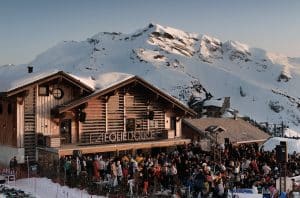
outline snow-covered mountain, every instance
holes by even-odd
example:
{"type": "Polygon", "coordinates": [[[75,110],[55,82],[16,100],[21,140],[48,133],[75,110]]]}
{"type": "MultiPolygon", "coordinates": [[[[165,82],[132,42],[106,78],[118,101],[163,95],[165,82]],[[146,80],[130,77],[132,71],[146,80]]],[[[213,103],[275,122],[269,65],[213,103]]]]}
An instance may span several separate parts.
{"type": "MultiPolygon", "coordinates": [[[[114,32],[105,32],[99,33],[84,41],[64,41],[39,55],[29,64],[34,66],[34,72],[51,72],[55,70],[61,70],[78,76],[97,87],[97,80],[101,74],[109,72],[119,72],[137,75],[184,102],[188,102],[191,94],[201,100],[209,93],[215,98],[230,96],[231,107],[238,110],[240,114],[245,115],[259,122],[279,123],[283,121],[293,129],[300,132],[300,58],[290,58],[286,56],[271,53],[261,49],[250,47],[236,41],[229,41],[223,42],[210,36],[193,33],[189,33],[176,29],[155,24],[150,24],[146,27],[131,34],[126,34],[114,32]]],[[[15,66],[0,66],[0,77],[9,78],[8,71],[18,71],[25,65],[15,66]]]]}

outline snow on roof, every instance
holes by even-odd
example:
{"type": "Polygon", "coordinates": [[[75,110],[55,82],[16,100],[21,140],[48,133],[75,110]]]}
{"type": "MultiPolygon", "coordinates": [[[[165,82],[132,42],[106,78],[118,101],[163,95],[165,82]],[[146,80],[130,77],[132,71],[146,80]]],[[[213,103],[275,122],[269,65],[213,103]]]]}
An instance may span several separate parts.
{"type": "MultiPolygon", "coordinates": [[[[62,71],[55,69],[43,71],[33,71],[32,73],[28,73],[27,68],[19,66],[14,66],[8,65],[6,66],[0,66],[0,81],[1,85],[0,92],[8,92],[20,87],[25,86],[29,84],[48,77],[62,71]]],[[[81,73],[66,74],[78,80],[87,86],[88,86],[95,90],[95,91],[91,96],[111,87],[118,84],[135,77],[135,75],[117,72],[97,73],[94,74],[81,72],[81,73]]],[[[177,102],[186,107],[186,105],[169,94],[163,91],[159,88],[153,85],[151,85],[158,90],[173,98],[177,102]]]]}
{"type": "MultiPolygon", "coordinates": [[[[96,91],[93,93],[89,95],[84,98],[82,98],[77,101],[73,101],[70,103],[62,107],[61,112],[63,112],[68,109],[80,104],[92,97],[94,97],[98,95],[98,94],[102,94],[104,93],[115,86],[132,79],[133,78],[135,78],[143,84],[144,83],[148,86],[149,86],[152,91],[155,90],[164,98],[173,101],[176,105],[177,103],[180,108],[186,109],[191,115],[196,115],[196,112],[195,112],[191,109],[187,107],[187,105],[176,98],[172,96],[168,93],[164,91],[152,84],[148,82],[137,76],[132,75],[123,73],[111,72],[104,74],[98,76],[94,83],[96,91]]],[[[87,79],[81,79],[83,81],[87,79]]],[[[86,80],[89,81],[91,80],[86,80]]]]}
{"type": "Polygon", "coordinates": [[[211,106],[222,107],[224,102],[224,98],[221,98],[217,99],[212,99],[205,101],[203,106],[211,106]]]}
{"type": "MultiPolygon", "coordinates": [[[[10,65],[0,66],[0,92],[8,92],[20,87],[25,86],[29,84],[48,77],[57,73],[62,72],[57,69],[53,69],[42,71],[34,71],[34,67],[32,73],[28,73],[27,68],[23,65],[18,66],[10,65]]],[[[129,74],[114,72],[103,73],[97,75],[99,76],[84,75],[84,73],[78,74],[67,74],[78,80],[87,86],[91,87],[92,89],[101,90],[119,83],[130,78],[134,76],[129,74]]]]}
{"type": "MultiPolygon", "coordinates": [[[[123,73],[111,72],[110,73],[99,75],[96,82],[97,82],[97,85],[95,94],[101,92],[106,89],[123,82],[135,77],[140,78],[140,77],[128,74],[123,73]]],[[[152,87],[153,87],[163,93],[167,96],[172,98],[178,103],[187,107],[187,105],[181,101],[174,97],[168,93],[164,91],[158,87],[150,83],[152,87]]],[[[142,77],[141,79],[143,80],[142,77]]]]}
{"type": "Polygon", "coordinates": [[[99,74],[100,75],[96,76],[94,80],[93,79],[89,79],[91,80],[81,78],[82,82],[86,82],[93,86],[95,89],[96,90],[94,94],[96,94],[106,89],[118,84],[134,77],[136,77],[133,75],[124,73],[112,72],[107,72],[109,73],[99,74]],[[89,82],[89,81],[93,81],[94,82],[89,82]]]}
{"type": "Polygon", "coordinates": [[[300,139],[283,138],[281,137],[272,137],[274,138],[269,138],[263,145],[263,149],[266,151],[271,151],[275,149],[276,147],[276,145],[280,145],[280,141],[286,141],[287,145],[287,150],[289,154],[291,154],[295,152],[298,153],[300,153],[300,139]]]}
{"type": "Polygon", "coordinates": [[[28,73],[27,67],[24,65],[17,65],[19,66],[11,65],[0,66],[0,84],[1,84],[0,88],[0,92],[7,92],[26,85],[47,77],[59,72],[59,71],[55,69],[42,71],[34,71],[35,68],[33,68],[33,72],[32,73],[28,73]]]}

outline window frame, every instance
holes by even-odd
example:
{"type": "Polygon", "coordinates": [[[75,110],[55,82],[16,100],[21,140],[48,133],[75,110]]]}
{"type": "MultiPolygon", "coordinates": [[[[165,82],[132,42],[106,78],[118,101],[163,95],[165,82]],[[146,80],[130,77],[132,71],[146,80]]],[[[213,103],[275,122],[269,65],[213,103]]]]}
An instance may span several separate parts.
{"type": "Polygon", "coordinates": [[[52,93],[53,97],[58,100],[63,98],[64,94],[63,90],[60,88],[53,88],[52,93]],[[61,95],[59,96],[55,95],[55,91],[60,91],[61,93],[61,95]]]}
{"type": "Polygon", "coordinates": [[[40,85],[38,89],[38,95],[41,96],[49,96],[49,86],[47,85],[40,85]],[[45,92],[42,92],[42,89],[45,88],[45,92]]]}

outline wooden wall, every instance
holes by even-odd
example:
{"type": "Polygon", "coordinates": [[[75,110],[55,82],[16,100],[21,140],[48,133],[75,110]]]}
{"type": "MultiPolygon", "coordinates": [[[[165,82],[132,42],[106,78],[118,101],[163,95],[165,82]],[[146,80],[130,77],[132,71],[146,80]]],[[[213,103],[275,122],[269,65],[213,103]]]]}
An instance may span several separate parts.
{"type": "Polygon", "coordinates": [[[124,94],[120,92],[110,97],[109,98],[107,104],[107,132],[113,131],[112,132],[120,131],[124,131],[124,94]]]}
{"type": "Polygon", "coordinates": [[[17,133],[16,124],[17,120],[16,115],[16,100],[12,99],[0,99],[0,104],[2,107],[2,112],[0,115],[0,144],[17,147],[17,133]],[[8,113],[8,107],[9,103],[11,106],[11,113],[8,113]]]}
{"type": "Polygon", "coordinates": [[[51,93],[49,93],[49,96],[39,96],[37,90],[36,96],[37,94],[36,105],[36,131],[37,133],[41,133],[45,135],[59,135],[59,127],[56,123],[51,120],[51,109],[56,106],[59,105],[64,104],[74,99],[74,95],[72,87],[62,83],[58,84],[60,85],[55,84],[49,85],[49,91],[53,88],[57,87],[63,90],[64,94],[63,98],[59,99],[55,99],[51,93]]]}
{"type": "Polygon", "coordinates": [[[109,132],[126,131],[126,119],[134,118],[135,120],[136,131],[143,131],[159,129],[165,129],[165,114],[162,107],[158,101],[156,102],[153,101],[149,103],[148,97],[139,91],[135,90],[125,92],[124,90],[119,90],[119,91],[109,96],[103,96],[100,98],[96,98],[89,100],[87,106],[84,110],[86,114],[86,120],[80,124],[80,137],[87,139],[89,133],[109,132]],[[154,111],[154,115],[153,120],[149,120],[147,116],[148,110],[154,111]]]}
{"type": "MultiPolygon", "coordinates": [[[[58,105],[64,104],[74,99],[74,96],[78,94],[71,85],[66,84],[62,83],[57,84],[53,82],[49,82],[49,90],[57,87],[63,90],[64,94],[63,98],[59,99],[55,99],[50,91],[49,96],[39,96],[38,91],[39,85],[33,86],[28,89],[27,94],[24,99],[24,105],[23,109],[24,113],[24,139],[23,143],[25,151],[25,156],[29,156],[29,161],[35,161],[36,155],[36,134],[41,133],[44,135],[59,136],[59,128],[58,124],[54,122],[51,118],[51,109],[58,105]]],[[[77,129],[75,124],[72,123],[72,129],[77,129]]],[[[17,111],[22,111],[21,105],[17,111]]],[[[18,117],[21,126],[21,122],[22,118],[18,117]]],[[[21,135],[21,128],[19,133],[21,135]]]]}
{"type": "Polygon", "coordinates": [[[144,130],[165,129],[165,114],[162,107],[161,107],[159,102],[152,101],[148,101],[148,97],[136,91],[132,91],[128,93],[127,93],[125,98],[126,104],[126,117],[127,119],[131,118],[135,118],[136,120],[136,130],[144,130]],[[148,115],[148,111],[153,111],[154,115],[153,120],[149,120],[147,116],[148,115]]]}
{"type": "Polygon", "coordinates": [[[19,97],[18,96],[17,101],[21,101],[16,103],[17,107],[16,109],[17,113],[16,118],[17,116],[17,145],[19,148],[23,148],[24,146],[24,99],[23,97],[19,97]]]}
{"type": "Polygon", "coordinates": [[[80,123],[80,133],[100,132],[102,132],[106,131],[106,120],[105,103],[105,99],[101,99],[95,98],[90,100],[89,99],[87,106],[84,110],[84,111],[86,114],[86,119],[84,122],[80,123]]]}

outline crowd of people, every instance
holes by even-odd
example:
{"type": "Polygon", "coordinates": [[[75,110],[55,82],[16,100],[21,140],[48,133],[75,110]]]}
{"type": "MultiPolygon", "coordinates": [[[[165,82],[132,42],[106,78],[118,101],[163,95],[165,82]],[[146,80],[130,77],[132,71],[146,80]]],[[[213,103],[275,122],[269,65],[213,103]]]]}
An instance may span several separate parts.
{"type": "MultiPolygon", "coordinates": [[[[228,194],[238,188],[250,188],[256,191],[266,192],[275,197],[279,195],[279,191],[276,187],[276,179],[280,176],[278,163],[275,151],[271,152],[264,151],[256,144],[245,144],[233,146],[232,143],[218,148],[218,152],[215,150],[209,151],[203,151],[197,141],[186,145],[179,146],[171,151],[152,153],[140,153],[135,156],[127,155],[112,157],[108,157],[100,154],[77,156],[68,156],[61,158],[61,171],[65,173],[67,183],[71,184],[74,178],[84,177],[94,182],[106,181],[111,188],[122,188],[124,193],[144,195],[154,194],[158,192],[167,191],[175,197],[184,197],[183,193],[188,194],[192,197],[214,197],[218,198],[227,197],[228,194]]],[[[300,160],[296,153],[290,156],[287,164],[288,176],[300,175],[300,160]]]]}

